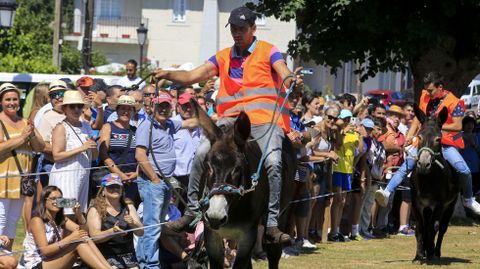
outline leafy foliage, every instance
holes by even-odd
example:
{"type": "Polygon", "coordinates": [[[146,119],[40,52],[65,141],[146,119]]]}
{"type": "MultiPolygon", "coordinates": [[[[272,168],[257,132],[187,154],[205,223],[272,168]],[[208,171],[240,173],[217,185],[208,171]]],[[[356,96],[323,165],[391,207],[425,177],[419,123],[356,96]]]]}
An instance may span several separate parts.
{"type": "MultiPolygon", "coordinates": [[[[18,6],[13,27],[7,30],[2,30],[6,36],[0,38],[0,72],[7,72],[32,73],[58,73],[62,71],[69,73],[79,73],[82,65],[80,52],[70,47],[66,44],[62,45],[62,65],[60,70],[52,64],[52,52],[54,9],[54,1],[50,0],[17,0],[18,6]]],[[[71,24],[73,10],[73,1],[63,0],[64,4],[63,13],[65,14],[63,18],[67,26],[71,24]]],[[[93,52],[93,63],[101,65],[107,62],[105,56],[97,52],[93,52]]]]}
{"type": "Polygon", "coordinates": [[[344,62],[352,61],[360,63],[360,73],[363,80],[374,75],[378,72],[390,70],[397,71],[410,67],[417,78],[428,69],[427,64],[437,64],[429,67],[441,70],[446,76],[446,80],[460,80],[458,72],[471,77],[480,72],[479,58],[480,52],[480,25],[477,18],[480,13],[480,2],[476,0],[447,0],[443,1],[423,0],[394,0],[390,1],[374,0],[265,0],[257,7],[257,11],[285,20],[295,19],[299,30],[297,38],[289,43],[289,52],[302,60],[312,60],[319,64],[325,64],[336,69],[344,62]]]}

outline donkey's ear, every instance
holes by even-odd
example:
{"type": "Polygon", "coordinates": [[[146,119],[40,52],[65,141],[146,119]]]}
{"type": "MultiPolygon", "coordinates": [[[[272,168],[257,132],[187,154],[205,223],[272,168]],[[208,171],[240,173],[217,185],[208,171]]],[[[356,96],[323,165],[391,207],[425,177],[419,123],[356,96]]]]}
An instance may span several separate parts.
{"type": "Polygon", "coordinates": [[[242,112],[241,112],[235,122],[234,127],[234,140],[236,145],[241,149],[243,149],[248,140],[250,136],[251,130],[251,124],[249,118],[246,113],[242,112]]]}
{"type": "Polygon", "coordinates": [[[437,118],[437,122],[440,128],[441,128],[446,121],[447,121],[448,115],[448,109],[445,107],[443,107],[441,111],[438,113],[437,118]]]}
{"type": "Polygon", "coordinates": [[[212,144],[218,139],[222,136],[222,132],[220,128],[216,125],[208,115],[198,104],[193,98],[189,101],[193,111],[199,122],[200,127],[202,128],[203,132],[206,137],[211,143],[212,144]]]}
{"type": "Polygon", "coordinates": [[[414,113],[417,118],[420,122],[422,125],[426,120],[426,116],[424,112],[420,109],[417,103],[413,103],[414,113]]]}

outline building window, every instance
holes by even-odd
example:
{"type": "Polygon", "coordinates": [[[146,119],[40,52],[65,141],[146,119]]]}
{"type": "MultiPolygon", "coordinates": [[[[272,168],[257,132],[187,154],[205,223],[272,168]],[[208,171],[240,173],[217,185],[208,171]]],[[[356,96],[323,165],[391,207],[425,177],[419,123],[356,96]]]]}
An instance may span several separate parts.
{"type": "Polygon", "coordinates": [[[186,20],[186,0],[174,0],[173,3],[173,22],[185,22],[186,20]]]}
{"type": "Polygon", "coordinates": [[[95,4],[96,8],[96,15],[102,18],[118,18],[122,16],[123,2],[123,0],[97,0],[95,4]]]}

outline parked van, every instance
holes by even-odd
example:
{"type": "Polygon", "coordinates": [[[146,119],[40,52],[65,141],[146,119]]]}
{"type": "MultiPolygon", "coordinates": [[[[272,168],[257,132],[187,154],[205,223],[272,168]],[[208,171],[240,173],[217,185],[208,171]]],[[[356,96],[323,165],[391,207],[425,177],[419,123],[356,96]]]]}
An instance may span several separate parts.
{"type": "Polygon", "coordinates": [[[475,108],[478,106],[480,99],[480,80],[472,80],[472,81],[468,86],[464,93],[461,97],[461,100],[463,100],[467,109],[471,108],[475,108]]]}

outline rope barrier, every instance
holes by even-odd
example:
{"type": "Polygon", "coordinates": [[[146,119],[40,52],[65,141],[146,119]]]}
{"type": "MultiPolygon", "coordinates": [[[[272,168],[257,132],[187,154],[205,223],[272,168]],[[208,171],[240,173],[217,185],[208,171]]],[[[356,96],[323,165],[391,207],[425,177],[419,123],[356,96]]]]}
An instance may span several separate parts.
{"type": "MultiPolygon", "coordinates": [[[[84,170],[88,170],[92,171],[93,170],[97,170],[105,168],[109,168],[111,166],[94,166],[94,167],[75,169],[59,170],[48,172],[28,173],[24,173],[10,174],[6,176],[0,176],[0,180],[1,178],[22,177],[27,177],[41,175],[48,175],[52,173],[73,172],[73,171],[84,170]]],[[[143,162],[128,163],[122,164],[115,164],[115,166],[120,167],[131,165],[137,165],[137,164],[149,162],[150,161],[145,161],[143,162]]],[[[192,157],[178,157],[180,158],[176,158],[162,159],[165,161],[188,159],[192,157]]]]}

